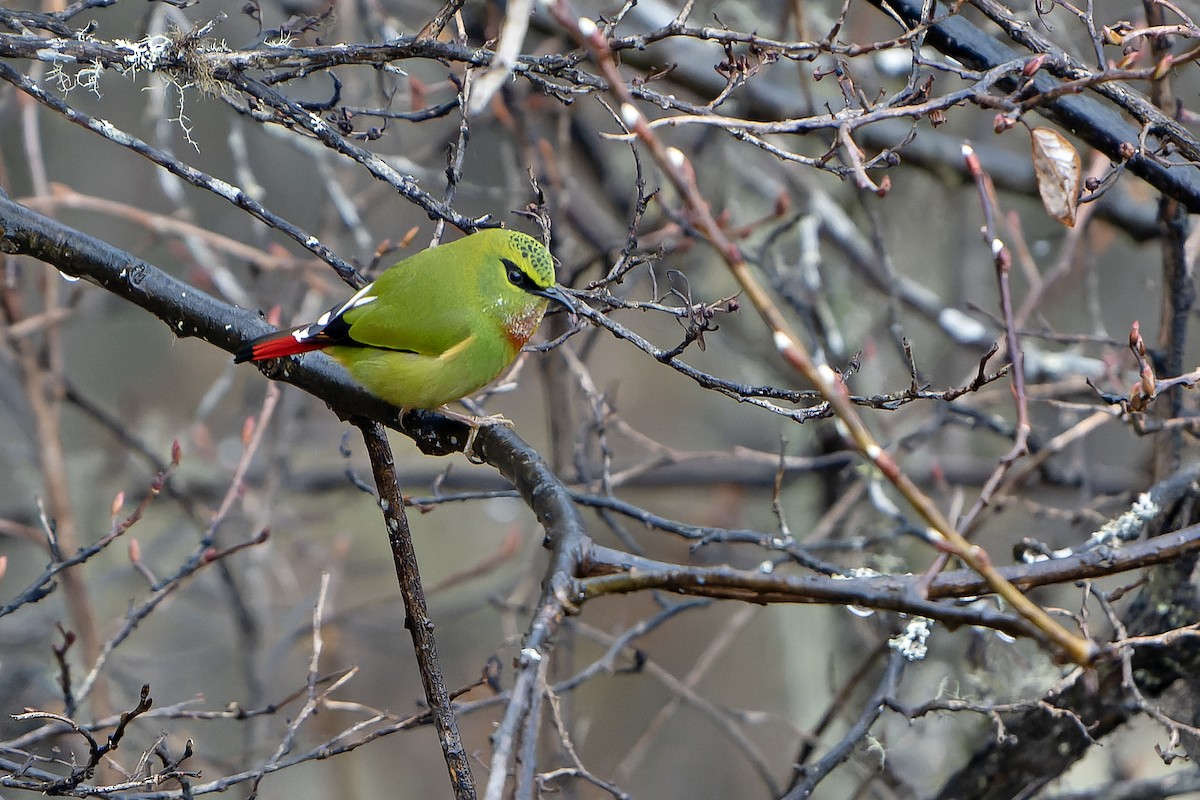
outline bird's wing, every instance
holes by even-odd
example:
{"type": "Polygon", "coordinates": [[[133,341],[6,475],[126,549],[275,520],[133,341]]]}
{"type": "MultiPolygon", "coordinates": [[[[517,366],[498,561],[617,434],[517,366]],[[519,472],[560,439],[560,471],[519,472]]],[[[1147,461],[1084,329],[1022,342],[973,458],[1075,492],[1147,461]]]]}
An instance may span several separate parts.
{"type": "Polygon", "coordinates": [[[472,311],[459,286],[451,286],[438,269],[421,269],[407,267],[389,270],[333,312],[324,329],[336,334],[335,327],[344,327],[348,340],[335,343],[375,347],[384,349],[410,352],[431,357],[438,357],[458,347],[471,338],[480,319],[479,310],[472,311]]]}
{"type": "Polygon", "coordinates": [[[471,299],[486,300],[478,295],[478,286],[468,284],[470,271],[445,265],[446,256],[457,255],[454,245],[445,245],[415,255],[382,273],[377,280],[361,289],[345,302],[332,308],[311,324],[269,334],[246,345],[236,355],[235,361],[256,360],[291,355],[334,346],[367,347],[410,353],[437,359],[451,355],[471,340],[487,319],[487,310],[471,304],[471,299]]]}

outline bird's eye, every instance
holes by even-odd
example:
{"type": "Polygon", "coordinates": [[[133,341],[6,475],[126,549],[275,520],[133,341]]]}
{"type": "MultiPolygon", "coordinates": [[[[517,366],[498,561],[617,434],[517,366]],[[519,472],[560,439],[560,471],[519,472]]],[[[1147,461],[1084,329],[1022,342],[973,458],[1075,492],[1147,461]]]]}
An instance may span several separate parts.
{"type": "Polygon", "coordinates": [[[506,268],[507,272],[507,279],[515,286],[523,288],[527,280],[527,276],[515,263],[508,259],[502,259],[502,262],[506,268]]]}

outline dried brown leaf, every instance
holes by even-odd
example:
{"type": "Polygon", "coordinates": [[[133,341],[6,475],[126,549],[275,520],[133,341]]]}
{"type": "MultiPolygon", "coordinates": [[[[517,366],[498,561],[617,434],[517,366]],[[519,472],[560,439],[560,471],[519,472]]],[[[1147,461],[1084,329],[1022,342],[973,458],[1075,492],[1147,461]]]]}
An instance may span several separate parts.
{"type": "Polygon", "coordinates": [[[1067,226],[1074,226],[1082,178],[1081,162],[1077,151],[1071,143],[1053,129],[1041,127],[1031,130],[1032,142],[1032,158],[1040,195],[1044,206],[1050,215],[1067,226]]]}

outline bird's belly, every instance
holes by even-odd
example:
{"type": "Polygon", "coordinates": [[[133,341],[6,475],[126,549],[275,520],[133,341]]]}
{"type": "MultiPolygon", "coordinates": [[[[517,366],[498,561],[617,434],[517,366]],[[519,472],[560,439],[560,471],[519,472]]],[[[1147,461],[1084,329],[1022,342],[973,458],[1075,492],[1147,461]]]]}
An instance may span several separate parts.
{"type": "Polygon", "coordinates": [[[406,408],[434,409],[471,394],[499,375],[511,360],[502,354],[483,353],[467,349],[440,357],[371,348],[335,347],[326,351],[347,368],[353,378],[374,395],[395,405],[406,408]]]}

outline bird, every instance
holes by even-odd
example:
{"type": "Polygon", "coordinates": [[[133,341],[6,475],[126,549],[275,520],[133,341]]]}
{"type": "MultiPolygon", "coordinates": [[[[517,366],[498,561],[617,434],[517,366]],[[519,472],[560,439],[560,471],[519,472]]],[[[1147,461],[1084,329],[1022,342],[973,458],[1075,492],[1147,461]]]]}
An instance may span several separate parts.
{"type": "Polygon", "coordinates": [[[543,243],[519,231],[489,228],[409,256],[383,271],[375,280],[309,324],[267,334],[248,343],[235,354],[235,363],[263,360],[322,350],[346,367],[351,377],[374,395],[402,409],[437,409],[470,395],[497,377],[514,359],[537,330],[551,299],[574,311],[572,298],[556,283],[553,258],[543,243]]]}

